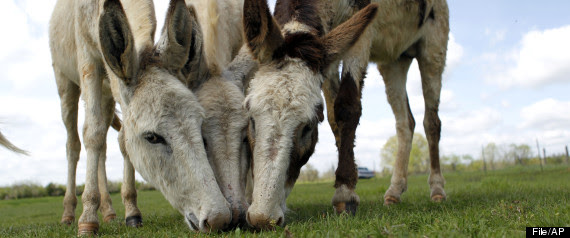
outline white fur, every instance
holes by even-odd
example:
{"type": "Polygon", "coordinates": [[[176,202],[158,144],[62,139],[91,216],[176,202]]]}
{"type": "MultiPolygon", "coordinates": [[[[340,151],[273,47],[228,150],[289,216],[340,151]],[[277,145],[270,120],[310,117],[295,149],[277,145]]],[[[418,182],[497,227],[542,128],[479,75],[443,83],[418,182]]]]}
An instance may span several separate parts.
{"type": "Polygon", "coordinates": [[[248,216],[263,216],[267,219],[277,221],[282,218],[285,211],[285,200],[292,187],[286,187],[285,183],[289,166],[291,149],[293,143],[291,135],[295,133],[297,127],[315,118],[315,107],[323,102],[320,92],[320,85],[323,80],[322,76],[308,69],[300,59],[286,57],[284,67],[280,69],[274,64],[262,65],[250,83],[249,92],[246,98],[246,105],[248,102],[250,116],[255,122],[255,146],[253,154],[254,163],[253,172],[254,176],[253,185],[252,203],[248,211],[248,216]]]}
{"type": "Polygon", "coordinates": [[[85,229],[85,225],[98,227],[97,211],[101,200],[101,209],[105,218],[115,215],[107,192],[104,166],[106,133],[112,119],[116,100],[120,103],[125,118],[119,140],[125,160],[125,184],[122,191],[127,217],[140,214],[136,205],[136,192],[134,188],[134,168],[149,182],[162,192],[168,201],[185,216],[187,222],[192,222],[202,231],[221,228],[230,221],[229,204],[224,200],[215,180],[213,172],[207,161],[200,130],[204,115],[204,111],[193,94],[179,80],[178,76],[160,66],[152,65],[141,71],[138,66],[140,51],[153,45],[153,37],[156,23],[152,1],[122,1],[129,23],[121,22],[130,26],[134,40],[134,51],[127,55],[125,59],[135,72],[132,79],[136,87],[124,83],[103,59],[99,37],[99,17],[102,12],[104,1],[58,0],[50,22],[50,44],[54,69],[62,106],[62,115],[68,134],[67,150],[68,164],[68,187],[64,202],[63,220],[73,218],[76,204],[75,193],[75,173],[80,147],[77,131],[77,105],[80,92],[86,104],[86,116],[83,133],[84,142],[87,152],[87,167],[86,186],[82,197],[83,213],[79,220],[79,234],[93,232],[85,229]],[[152,144],[144,138],[150,131],[165,138],[165,144],[152,144]]]}

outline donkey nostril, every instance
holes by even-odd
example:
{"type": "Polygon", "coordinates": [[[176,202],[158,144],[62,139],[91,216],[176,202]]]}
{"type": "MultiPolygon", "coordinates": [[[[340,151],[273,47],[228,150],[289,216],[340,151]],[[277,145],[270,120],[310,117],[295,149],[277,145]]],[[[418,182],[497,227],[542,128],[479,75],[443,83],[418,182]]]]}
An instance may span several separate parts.
{"type": "Polygon", "coordinates": [[[279,226],[282,226],[283,224],[283,217],[279,217],[276,224],[279,226]]]}
{"type": "Polygon", "coordinates": [[[207,219],[203,222],[205,228],[209,230],[211,229],[211,227],[207,219]]]}

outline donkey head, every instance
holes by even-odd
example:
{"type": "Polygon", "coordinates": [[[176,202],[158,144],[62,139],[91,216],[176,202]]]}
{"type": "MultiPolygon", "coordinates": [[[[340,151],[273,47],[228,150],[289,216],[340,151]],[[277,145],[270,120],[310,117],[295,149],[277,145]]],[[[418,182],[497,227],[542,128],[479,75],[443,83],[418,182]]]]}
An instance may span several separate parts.
{"type": "MultiPolygon", "coordinates": [[[[293,16],[288,22],[279,22],[283,27],[283,31],[271,15],[266,0],[246,0],[244,4],[244,30],[249,48],[260,63],[259,69],[250,83],[245,104],[251,118],[248,134],[253,150],[253,187],[252,201],[247,214],[247,223],[258,228],[266,228],[273,224],[281,225],[284,223],[285,201],[299,175],[300,169],[307,161],[314,151],[318,136],[317,125],[324,119],[323,110],[323,102],[320,91],[324,78],[323,72],[355,43],[376,14],[377,5],[371,5],[363,9],[347,21],[323,36],[319,36],[319,30],[314,27],[319,21],[303,22],[306,17],[294,12],[289,14],[293,16]]],[[[286,10],[296,11],[300,7],[310,8],[315,6],[297,1],[300,6],[292,6],[286,10]]],[[[318,12],[314,9],[306,12],[318,12]]]]}
{"type": "Polygon", "coordinates": [[[183,0],[171,0],[161,38],[157,45],[148,47],[139,51],[134,48],[134,39],[124,11],[119,0],[106,0],[99,24],[99,32],[101,48],[112,83],[119,91],[124,118],[124,124],[121,132],[125,143],[125,148],[131,162],[144,179],[159,189],[170,203],[183,214],[188,225],[193,229],[204,231],[223,229],[231,220],[229,205],[222,195],[207,159],[202,139],[201,130],[204,112],[193,93],[182,83],[182,69],[187,61],[191,46],[192,18],[183,0]]]}

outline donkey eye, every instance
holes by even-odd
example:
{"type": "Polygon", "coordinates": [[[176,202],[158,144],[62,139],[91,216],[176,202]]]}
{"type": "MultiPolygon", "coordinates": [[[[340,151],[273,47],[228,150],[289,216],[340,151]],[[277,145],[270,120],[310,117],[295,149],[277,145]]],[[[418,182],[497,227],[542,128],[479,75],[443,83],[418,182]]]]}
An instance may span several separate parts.
{"type": "Polygon", "coordinates": [[[143,138],[149,142],[149,143],[154,144],[166,144],[166,143],[165,139],[161,136],[153,132],[148,132],[144,134],[143,138]]]}
{"type": "Polygon", "coordinates": [[[311,128],[310,124],[306,124],[308,125],[305,125],[302,131],[302,137],[304,137],[308,136],[311,131],[312,131],[312,126],[311,128]]]}

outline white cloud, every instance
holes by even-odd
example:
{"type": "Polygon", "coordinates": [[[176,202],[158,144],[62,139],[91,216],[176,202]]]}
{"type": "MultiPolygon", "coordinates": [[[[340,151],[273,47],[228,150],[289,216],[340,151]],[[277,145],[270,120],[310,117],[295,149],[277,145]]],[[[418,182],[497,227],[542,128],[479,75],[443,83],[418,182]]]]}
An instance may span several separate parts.
{"type": "Polygon", "coordinates": [[[488,131],[499,126],[503,119],[503,115],[498,111],[494,109],[490,108],[481,108],[478,109],[467,111],[460,114],[451,116],[446,114],[439,116],[441,117],[442,125],[444,125],[442,129],[446,134],[456,135],[477,134],[483,131],[488,131]]]}
{"type": "Polygon", "coordinates": [[[517,86],[528,87],[542,86],[564,81],[569,83],[570,67],[570,54],[565,53],[570,51],[570,25],[558,28],[541,31],[532,31],[527,33],[523,38],[519,44],[520,46],[511,52],[504,55],[509,66],[505,67],[498,67],[500,70],[486,78],[489,83],[498,85],[503,88],[509,88],[517,86]]]}
{"type": "Polygon", "coordinates": [[[525,129],[555,130],[561,128],[570,128],[570,102],[560,101],[552,98],[548,98],[537,102],[522,109],[520,114],[523,121],[519,124],[519,128],[525,129]]]}

